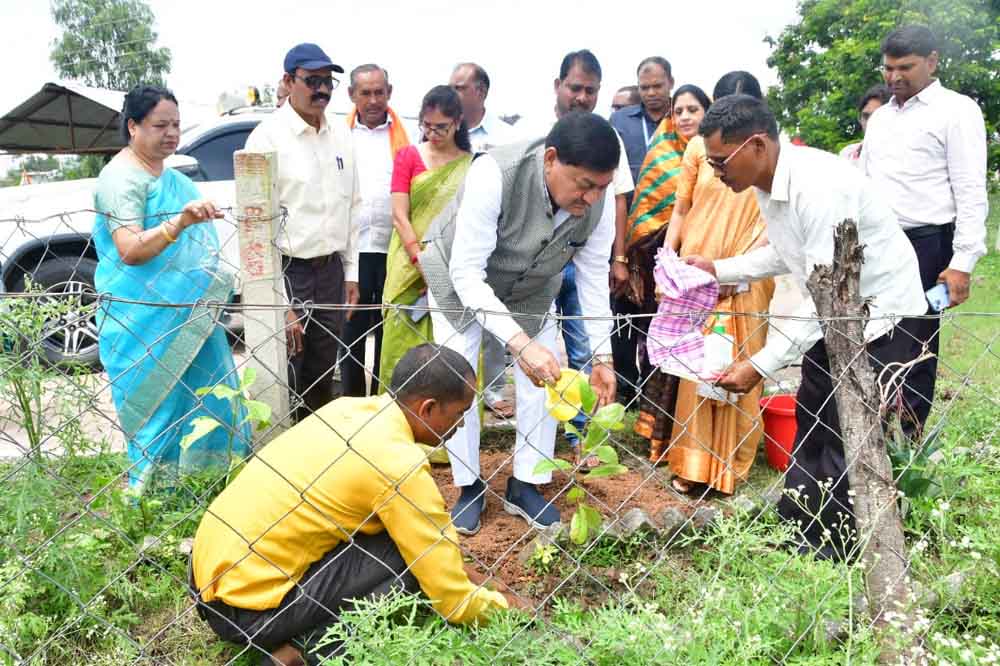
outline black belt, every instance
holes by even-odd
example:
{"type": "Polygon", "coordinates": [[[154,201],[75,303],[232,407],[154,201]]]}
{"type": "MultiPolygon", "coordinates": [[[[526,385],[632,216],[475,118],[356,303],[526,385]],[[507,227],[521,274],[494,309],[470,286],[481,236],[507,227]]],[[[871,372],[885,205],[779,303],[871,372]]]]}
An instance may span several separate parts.
{"type": "Polygon", "coordinates": [[[951,222],[943,225],[926,225],[903,230],[909,240],[915,240],[934,236],[948,232],[953,233],[955,228],[955,223],[951,222]]]}
{"type": "Polygon", "coordinates": [[[292,265],[296,265],[305,266],[313,268],[318,268],[323,267],[333,262],[339,255],[335,252],[328,255],[324,255],[310,258],[305,258],[291,257],[284,254],[282,258],[285,266],[292,265]]]}

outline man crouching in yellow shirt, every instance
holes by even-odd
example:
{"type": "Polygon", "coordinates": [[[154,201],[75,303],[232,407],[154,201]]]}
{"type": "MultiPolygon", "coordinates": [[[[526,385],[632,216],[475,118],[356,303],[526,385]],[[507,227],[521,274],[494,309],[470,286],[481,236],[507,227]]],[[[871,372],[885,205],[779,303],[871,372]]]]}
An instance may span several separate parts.
{"type": "MultiPolygon", "coordinates": [[[[464,569],[457,536],[443,499],[431,475],[426,455],[416,443],[437,445],[457,427],[474,399],[475,373],[460,353],[427,343],[410,350],[394,368],[388,395],[366,398],[341,398],[328,404],[262,448],[235,479],[209,506],[196,533],[192,556],[193,585],[199,596],[198,611],[221,639],[253,646],[263,652],[263,664],[317,663],[324,657],[309,650],[353,599],[378,597],[394,588],[415,592],[420,589],[448,622],[466,624],[484,620],[492,610],[508,607],[508,597],[473,583],[464,569]]],[[[520,605],[512,596],[509,604],[520,605]]]]}

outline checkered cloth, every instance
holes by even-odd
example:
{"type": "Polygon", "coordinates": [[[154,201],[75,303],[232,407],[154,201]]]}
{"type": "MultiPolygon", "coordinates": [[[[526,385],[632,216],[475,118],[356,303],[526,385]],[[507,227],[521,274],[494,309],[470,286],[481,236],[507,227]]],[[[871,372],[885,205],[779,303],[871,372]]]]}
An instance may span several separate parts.
{"type": "Polygon", "coordinates": [[[654,280],[662,296],[656,315],[650,325],[647,340],[647,346],[650,362],[666,373],[686,377],[696,376],[701,373],[704,357],[704,338],[702,328],[711,311],[715,308],[718,300],[719,285],[714,276],[679,259],[674,251],[662,247],[658,252],[654,272],[654,280]]]}

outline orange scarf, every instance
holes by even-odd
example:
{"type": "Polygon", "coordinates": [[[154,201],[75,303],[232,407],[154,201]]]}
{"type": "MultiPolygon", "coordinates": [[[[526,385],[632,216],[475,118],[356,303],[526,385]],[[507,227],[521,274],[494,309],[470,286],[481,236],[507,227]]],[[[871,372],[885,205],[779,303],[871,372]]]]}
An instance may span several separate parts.
{"type": "MultiPolygon", "coordinates": [[[[387,112],[390,122],[389,128],[390,148],[393,159],[400,150],[410,144],[404,125],[396,114],[391,108],[387,108],[387,112]]],[[[352,130],[356,124],[358,113],[357,108],[354,107],[347,120],[349,126],[352,130]]]]}

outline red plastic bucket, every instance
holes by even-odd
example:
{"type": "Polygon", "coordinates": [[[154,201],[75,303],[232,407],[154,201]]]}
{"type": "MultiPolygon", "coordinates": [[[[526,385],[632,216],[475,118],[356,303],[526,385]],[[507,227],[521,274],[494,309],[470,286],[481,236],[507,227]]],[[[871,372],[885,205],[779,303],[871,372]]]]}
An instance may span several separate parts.
{"type": "Polygon", "coordinates": [[[796,403],[794,394],[777,394],[762,398],[760,404],[763,415],[765,438],[765,453],[769,465],[782,473],[788,468],[794,443],[797,427],[795,416],[796,403]]]}

